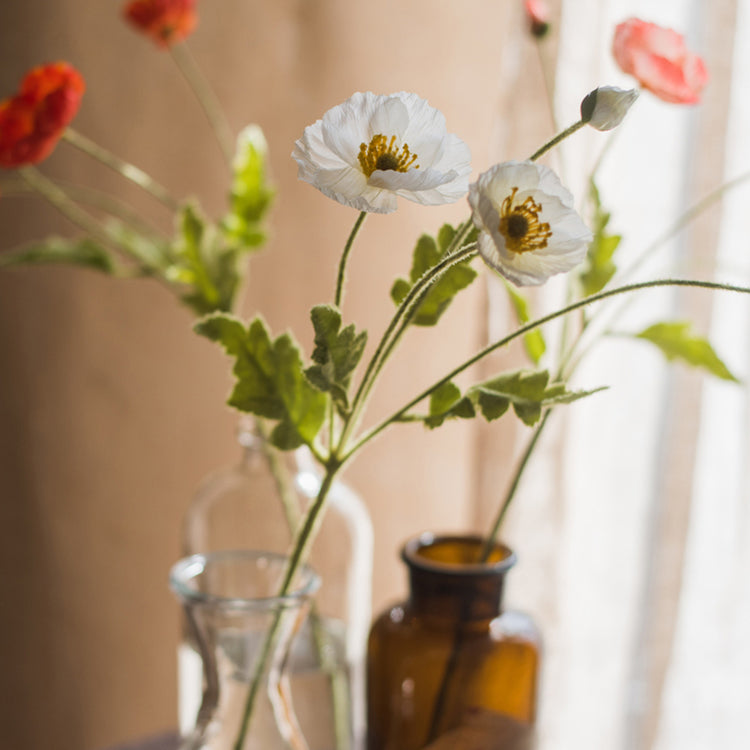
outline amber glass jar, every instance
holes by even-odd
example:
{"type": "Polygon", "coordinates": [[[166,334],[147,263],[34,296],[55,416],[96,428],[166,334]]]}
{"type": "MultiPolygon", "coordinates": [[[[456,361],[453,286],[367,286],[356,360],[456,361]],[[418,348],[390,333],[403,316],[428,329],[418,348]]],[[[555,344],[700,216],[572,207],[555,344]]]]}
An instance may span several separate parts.
{"type": "Polygon", "coordinates": [[[502,545],[495,546],[486,563],[478,563],[482,542],[478,537],[435,536],[426,534],[408,541],[401,554],[408,568],[410,589],[408,600],[383,612],[372,625],[368,648],[368,750],[420,750],[424,748],[480,748],[484,750],[528,750],[533,747],[540,651],[539,634],[528,616],[502,608],[504,578],[516,560],[513,551],[502,545]]]}

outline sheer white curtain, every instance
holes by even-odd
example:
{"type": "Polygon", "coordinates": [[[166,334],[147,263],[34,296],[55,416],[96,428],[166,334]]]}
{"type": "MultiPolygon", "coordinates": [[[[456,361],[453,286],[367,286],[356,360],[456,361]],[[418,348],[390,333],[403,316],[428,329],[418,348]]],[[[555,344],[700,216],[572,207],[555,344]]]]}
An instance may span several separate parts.
{"type": "MultiPolygon", "coordinates": [[[[509,596],[536,614],[547,639],[541,709],[541,749],[617,750],[742,750],[750,740],[750,507],[748,503],[748,394],[746,386],[722,383],[677,366],[668,368],[647,344],[610,338],[593,350],[575,377],[578,387],[610,386],[609,390],[555,414],[524,482],[507,532],[522,559],[509,596]]],[[[709,3],[674,0],[564,0],[561,7],[555,102],[561,126],[573,121],[581,94],[601,84],[632,86],[612,61],[610,49],[614,26],[631,15],[679,30],[706,61],[712,78],[701,106],[695,108],[665,104],[645,91],[606,151],[597,181],[605,207],[613,212],[609,229],[624,236],[617,260],[622,267],[639,258],[691,206],[722,183],[750,169],[748,86],[750,82],[750,53],[744,43],[750,33],[750,4],[745,0],[721,0],[709,3]]],[[[649,254],[635,278],[698,277],[748,283],[750,273],[745,222],[750,186],[741,186],[649,254]]],[[[646,291],[611,324],[619,331],[638,331],[655,321],[693,319],[696,332],[708,336],[731,370],[743,378],[750,373],[749,300],[737,295],[668,291],[646,291]]],[[[567,142],[556,164],[577,196],[585,190],[584,178],[596,161],[607,138],[591,131],[567,142]]]]}

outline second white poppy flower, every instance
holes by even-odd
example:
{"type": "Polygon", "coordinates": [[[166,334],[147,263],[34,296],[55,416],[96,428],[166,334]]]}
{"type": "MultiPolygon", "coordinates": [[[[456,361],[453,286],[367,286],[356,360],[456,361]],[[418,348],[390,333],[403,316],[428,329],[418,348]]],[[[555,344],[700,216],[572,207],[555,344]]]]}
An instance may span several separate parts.
{"type": "Polygon", "coordinates": [[[511,161],[494,166],[479,176],[478,180],[470,186],[468,199],[473,211],[473,220],[479,231],[478,246],[480,255],[488,265],[518,286],[540,285],[553,275],[569,271],[584,260],[592,235],[573,207],[573,197],[551,169],[530,161],[516,162],[511,161]]]}
{"type": "Polygon", "coordinates": [[[307,127],[295,146],[292,156],[298,163],[298,177],[339,202],[362,211],[388,213],[396,209],[398,196],[426,205],[436,205],[453,202],[467,193],[470,168],[470,154],[468,146],[456,136],[447,132],[444,115],[415,94],[403,92],[385,96],[358,92],[343,103],[326,112],[322,119],[307,127]]]}

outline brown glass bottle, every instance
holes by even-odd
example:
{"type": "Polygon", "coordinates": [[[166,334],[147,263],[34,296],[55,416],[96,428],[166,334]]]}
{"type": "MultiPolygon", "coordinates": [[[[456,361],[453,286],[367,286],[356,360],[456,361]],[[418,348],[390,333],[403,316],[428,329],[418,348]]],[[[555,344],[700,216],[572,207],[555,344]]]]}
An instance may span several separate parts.
{"type": "Polygon", "coordinates": [[[410,592],[408,600],[383,612],[372,625],[368,648],[368,750],[403,750],[477,748],[484,750],[528,750],[533,747],[541,641],[529,617],[502,608],[504,577],[516,560],[511,549],[497,544],[486,563],[478,563],[482,542],[481,538],[423,535],[409,541],[401,552],[409,571],[410,592]]]}

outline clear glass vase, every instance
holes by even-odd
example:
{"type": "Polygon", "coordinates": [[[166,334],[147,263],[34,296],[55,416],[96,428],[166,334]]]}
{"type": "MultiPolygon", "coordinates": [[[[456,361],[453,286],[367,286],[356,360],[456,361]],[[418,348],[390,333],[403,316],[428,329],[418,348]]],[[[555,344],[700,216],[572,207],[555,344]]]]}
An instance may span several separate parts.
{"type": "Polygon", "coordinates": [[[284,573],[286,557],[244,550],[191,556],[178,562],[171,571],[170,585],[182,603],[193,641],[201,658],[204,690],[193,728],[184,734],[181,750],[305,750],[308,746],[295,715],[286,672],[290,645],[305,620],[319,580],[310,568],[302,569],[289,596],[276,596],[284,573]],[[251,694],[249,721],[244,722],[251,694]]]}
{"type": "Polygon", "coordinates": [[[369,641],[368,666],[368,750],[454,750],[458,748],[480,748],[484,750],[532,750],[535,746],[535,725],[541,645],[538,633],[530,617],[503,607],[504,578],[516,560],[513,552],[503,545],[495,545],[487,561],[478,563],[483,542],[479,537],[461,536],[436,537],[426,534],[408,541],[401,554],[409,573],[409,599],[383,612],[373,623],[369,641]]]}
{"type": "MultiPolygon", "coordinates": [[[[310,554],[310,563],[322,580],[309,617],[291,649],[289,668],[290,682],[300,723],[311,750],[349,750],[363,746],[365,728],[364,667],[367,637],[371,618],[372,526],[365,505],[355,493],[341,482],[335,482],[329,494],[327,508],[310,554]]],[[[251,420],[242,420],[238,434],[241,456],[235,465],[215,472],[201,484],[184,518],[183,549],[185,555],[231,550],[250,549],[288,554],[294,526],[301,513],[316,496],[321,482],[319,470],[306,450],[283,454],[270,450],[251,420]]],[[[191,726],[199,706],[202,688],[202,673],[199,656],[187,629],[179,650],[178,667],[179,722],[183,734],[191,726]]]]}

